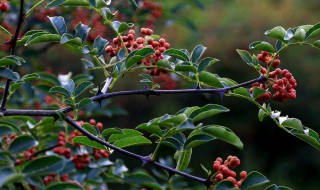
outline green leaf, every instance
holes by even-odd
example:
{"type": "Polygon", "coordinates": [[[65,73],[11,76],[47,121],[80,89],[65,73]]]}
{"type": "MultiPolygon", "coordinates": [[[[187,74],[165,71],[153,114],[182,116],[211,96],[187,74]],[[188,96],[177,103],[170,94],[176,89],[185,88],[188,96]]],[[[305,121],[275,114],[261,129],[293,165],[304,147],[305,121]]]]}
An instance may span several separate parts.
{"type": "Polygon", "coordinates": [[[114,17],[116,13],[111,13],[110,9],[106,7],[104,7],[99,10],[99,11],[101,15],[102,15],[104,19],[108,20],[112,20],[114,17]]]}
{"type": "Polygon", "coordinates": [[[265,176],[258,172],[254,171],[250,173],[249,173],[247,177],[246,177],[242,183],[241,188],[239,189],[244,190],[245,190],[255,187],[259,187],[257,186],[263,185],[269,182],[269,181],[265,176]]]}
{"type": "Polygon", "coordinates": [[[68,0],[66,1],[61,5],[66,6],[89,6],[88,1],[89,0],[68,0]]]}
{"type": "Polygon", "coordinates": [[[177,165],[176,168],[178,171],[182,171],[186,170],[190,162],[192,154],[192,148],[188,148],[190,149],[184,150],[179,152],[179,157],[177,161],[177,165]]]}
{"type": "Polygon", "coordinates": [[[183,61],[190,61],[188,56],[182,51],[177,49],[171,48],[167,50],[162,54],[164,54],[170,56],[183,61]]]}
{"type": "Polygon", "coordinates": [[[52,87],[49,91],[50,93],[55,94],[59,94],[65,97],[70,97],[71,95],[69,91],[68,91],[64,88],[60,86],[54,86],[56,87],[52,87]]]}
{"type": "Polygon", "coordinates": [[[289,28],[287,31],[286,36],[285,34],[284,40],[289,41],[291,43],[290,39],[291,41],[291,39],[294,35],[295,31],[293,29],[289,28]]]}
{"type": "Polygon", "coordinates": [[[128,183],[136,185],[138,184],[142,186],[143,187],[154,190],[161,190],[163,189],[161,185],[157,183],[157,181],[152,177],[146,173],[140,171],[138,172],[132,173],[125,176],[124,179],[125,182],[128,183]]]}
{"type": "Polygon", "coordinates": [[[73,80],[71,79],[70,79],[66,82],[62,82],[61,86],[67,90],[70,94],[71,95],[75,94],[74,93],[75,85],[73,80]]]}
{"type": "Polygon", "coordinates": [[[84,123],[84,124],[80,126],[86,130],[86,131],[95,136],[98,135],[96,128],[92,125],[88,123],[84,123]]]}
{"type": "Polygon", "coordinates": [[[83,64],[84,64],[86,68],[90,68],[94,67],[94,64],[90,61],[86,59],[82,58],[81,60],[83,64]]]}
{"type": "Polygon", "coordinates": [[[97,48],[98,50],[97,54],[99,55],[103,55],[101,54],[103,53],[105,48],[109,42],[107,42],[109,41],[103,38],[99,35],[94,41],[93,46],[93,48],[97,48]]]}
{"type": "Polygon", "coordinates": [[[141,124],[137,126],[136,129],[141,130],[143,130],[155,135],[159,137],[160,137],[164,136],[162,134],[162,132],[160,128],[159,125],[153,125],[141,124]]]}
{"type": "Polygon", "coordinates": [[[22,168],[22,173],[27,176],[36,176],[47,175],[51,173],[58,173],[58,171],[62,169],[64,165],[63,158],[59,157],[61,156],[49,155],[51,156],[45,156],[36,158],[31,161],[25,165],[23,169],[22,168]]]}
{"type": "Polygon", "coordinates": [[[250,97],[250,93],[249,92],[246,88],[242,87],[240,87],[235,89],[234,88],[233,93],[241,95],[246,97],[250,97]]]}
{"type": "Polygon", "coordinates": [[[77,143],[91,147],[99,149],[107,150],[107,148],[103,145],[95,141],[90,140],[88,137],[84,136],[78,136],[74,138],[73,137],[72,142],[77,143]]]}
{"type": "Polygon", "coordinates": [[[269,43],[264,41],[258,41],[251,43],[249,46],[250,49],[253,49],[266,51],[272,53],[276,52],[275,51],[274,47],[269,43]]]}
{"type": "Polygon", "coordinates": [[[4,136],[5,135],[12,134],[15,133],[11,130],[12,129],[6,126],[1,126],[0,124],[0,137],[4,136]]]}
{"type": "Polygon", "coordinates": [[[13,167],[9,166],[4,166],[0,167],[0,187],[1,187],[6,184],[10,184],[9,183],[14,181],[10,180],[16,175],[17,175],[17,174],[13,167]]]}
{"type": "Polygon", "coordinates": [[[186,120],[177,126],[177,130],[178,129],[177,131],[185,130],[186,129],[194,129],[195,128],[194,124],[193,124],[191,119],[188,119],[186,120]]]}
{"type": "Polygon", "coordinates": [[[0,127],[6,127],[10,129],[14,134],[21,134],[21,133],[20,129],[16,126],[16,124],[4,121],[0,121],[0,127]]]}
{"type": "Polygon", "coordinates": [[[60,42],[61,38],[61,36],[57,34],[56,34],[44,33],[46,34],[38,35],[35,37],[31,39],[30,37],[29,40],[23,45],[25,46],[38,43],[49,42],[60,42]]]}
{"type": "Polygon", "coordinates": [[[282,186],[278,186],[274,184],[273,184],[269,186],[264,190],[293,190],[290,188],[282,186]]]}
{"type": "Polygon", "coordinates": [[[0,59],[0,66],[18,65],[20,66],[23,63],[25,63],[25,60],[23,58],[13,55],[8,55],[10,56],[6,56],[0,59]]]}
{"type": "Polygon", "coordinates": [[[76,25],[75,30],[75,37],[79,37],[82,41],[83,42],[85,41],[88,35],[89,31],[91,28],[89,26],[85,25],[80,22],[76,25]]]}
{"type": "Polygon", "coordinates": [[[39,75],[35,73],[30,73],[32,74],[27,74],[22,77],[21,80],[25,82],[28,82],[39,79],[41,77],[39,75]]]}
{"type": "Polygon", "coordinates": [[[209,72],[205,71],[204,71],[199,74],[199,81],[212,87],[217,88],[224,88],[223,84],[220,81],[217,76],[209,72]]]}
{"type": "Polygon", "coordinates": [[[320,141],[319,136],[316,132],[309,128],[307,128],[303,131],[292,129],[290,132],[290,133],[304,141],[308,143],[319,150],[320,150],[320,141]]]}
{"type": "Polygon", "coordinates": [[[67,27],[65,21],[63,17],[59,16],[50,17],[48,16],[49,19],[54,28],[61,37],[64,33],[67,33],[67,27]]]}
{"type": "Polygon", "coordinates": [[[21,78],[20,77],[18,73],[14,72],[10,69],[5,67],[0,67],[0,77],[6,78],[11,80],[13,81],[17,81],[21,78]]]}
{"type": "Polygon", "coordinates": [[[314,42],[313,45],[314,46],[318,48],[320,48],[320,40],[318,40],[314,42]]]}
{"type": "Polygon", "coordinates": [[[285,127],[294,129],[298,130],[303,131],[303,126],[300,120],[295,118],[290,118],[286,119],[284,122],[283,121],[281,125],[285,127]]]}
{"type": "Polygon", "coordinates": [[[119,26],[118,29],[118,33],[122,33],[129,29],[130,27],[126,22],[122,22],[119,26]]]}
{"type": "Polygon", "coordinates": [[[0,31],[1,31],[9,37],[11,38],[12,36],[11,32],[10,32],[5,28],[2,26],[0,26],[0,31]]]}
{"type": "Polygon", "coordinates": [[[227,180],[222,180],[224,181],[220,181],[216,186],[215,190],[229,190],[234,189],[234,185],[231,181],[227,180]]]}
{"type": "Polygon", "coordinates": [[[302,28],[298,28],[295,33],[292,37],[292,39],[299,41],[303,41],[305,39],[306,33],[304,29],[302,28]]]}
{"type": "Polygon", "coordinates": [[[272,29],[265,32],[265,35],[275,38],[281,41],[286,42],[284,39],[285,36],[287,32],[283,27],[279,26],[278,26],[276,27],[275,27],[272,29]]]}
{"type": "Polygon", "coordinates": [[[212,140],[214,140],[214,138],[208,135],[202,134],[197,134],[199,135],[194,135],[190,137],[189,136],[184,145],[184,149],[195,148],[193,147],[199,146],[208,142],[212,140]]]}
{"type": "Polygon", "coordinates": [[[63,4],[66,0],[54,0],[52,1],[45,6],[47,8],[53,8],[63,4]]]}
{"type": "Polygon", "coordinates": [[[49,184],[44,190],[83,190],[85,189],[77,184],[70,182],[60,182],[58,183],[49,184]]]}
{"type": "Polygon", "coordinates": [[[253,98],[255,99],[259,98],[259,97],[267,92],[266,90],[261,89],[257,87],[254,87],[253,90],[253,98]]]}
{"type": "Polygon", "coordinates": [[[89,5],[95,7],[96,7],[96,0],[88,0],[89,5]]]}
{"type": "Polygon", "coordinates": [[[196,63],[198,60],[203,54],[207,48],[202,45],[197,45],[193,50],[191,54],[191,61],[192,63],[196,63]]]}
{"type": "Polygon", "coordinates": [[[80,95],[85,91],[90,88],[92,88],[93,84],[92,82],[88,81],[84,81],[82,82],[76,86],[75,91],[75,97],[79,96],[80,95]]]}
{"type": "Polygon", "coordinates": [[[225,127],[216,125],[210,125],[212,126],[207,126],[201,129],[204,133],[213,137],[220,139],[233,145],[240,149],[243,149],[243,144],[239,138],[229,129],[225,127]]]}
{"type": "Polygon", "coordinates": [[[175,66],[174,70],[180,72],[178,71],[183,72],[190,72],[197,73],[197,69],[196,67],[191,64],[193,63],[187,62],[182,62],[184,63],[180,63],[175,66]]]}
{"type": "Polygon", "coordinates": [[[320,36],[320,23],[318,23],[316,24],[310,28],[310,29],[306,31],[306,35],[304,41],[305,39],[305,41],[310,39],[316,37],[320,36]]]}
{"type": "Polygon", "coordinates": [[[33,147],[37,145],[38,143],[31,135],[25,134],[23,135],[21,135],[14,139],[11,143],[8,149],[10,152],[14,154],[24,152],[22,151],[26,151],[33,147]]]}
{"type": "MultiPolygon", "coordinates": [[[[259,121],[263,121],[265,117],[266,118],[268,115],[269,114],[262,109],[259,109],[258,115],[259,121]]],[[[263,103],[262,107],[266,109],[270,112],[272,111],[270,106],[268,104],[268,108],[265,103],[264,105],[263,103]]]]}
{"type": "Polygon", "coordinates": [[[220,61],[220,60],[214,58],[208,57],[203,59],[202,59],[199,64],[198,69],[198,71],[199,73],[203,71],[208,67],[220,61]]]}
{"type": "Polygon", "coordinates": [[[248,51],[244,50],[240,50],[238,49],[236,50],[237,52],[244,61],[250,66],[254,66],[253,61],[251,55],[248,51]]]}
{"type": "Polygon", "coordinates": [[[156,65],[160,67],[172,69],[172,67],[169,61],[165,59],[160,59],[162,60],[157,61],[156,65]]]}
{"type": "Polygon", "coordinates": [[[81,39],[77,37],[75,38],[73,38],[73,36],[71,34],[65,33],[61,36],[60,44],[69,44],[77,47],[81,47],[82,43],[81,39]]]}
{"type": "Polygon", "coordinates": [[[120,148],[131,146],[142,145],[149,144],[152,142],[146,138],[142,136],[142,133],[132,129],[123,129],[123,134],[114,134],[110,136],[108,140],[109,142],[113,142],[113,146],[114,145],[120,148]]]}
{"type": "Polygon", "coordinates": [[[112,128],[107,128],[109,129],[105,129],[101,132],[101,136],[106,136],[114,134],[122,134],[124,133],[120,130],[122,129],[112,128]]]}
{"type": "Polygon", "coordinates": [[[127,69],[131,68],[133,65],[140,61],[144,58],[155,53],[155,50],[151,48],[145,48],[141,49],[137,51],[130,53],[125,62],[126,66],[127,69]]]}
{"type": "Polygon", "coordinates": [[[83,109],[88,106],[92,104],[93,102],[94,101],[90,98],[85,98],[81,100],[78,105],[77,104],[78,109],[83,109]]]}
{"type": "Polygon", "coordinates": [[[56,76],[52,74],[44,72],[41,72],[36,74],[40,75],[39,76],[41,81],[42,81],[53,84],[53,85],[58,86],[60,85],[60,83],[56,76]]]}
{"type": "Polygon", "coordinates": [[[220,113],[227,112],[230,110],[220,105],[214,104],[209,104],[201,108],[195,110],[190,113],[189,118],[191,118],[193,122],[199,121],[200,120],[208,118],[220,113]]]}

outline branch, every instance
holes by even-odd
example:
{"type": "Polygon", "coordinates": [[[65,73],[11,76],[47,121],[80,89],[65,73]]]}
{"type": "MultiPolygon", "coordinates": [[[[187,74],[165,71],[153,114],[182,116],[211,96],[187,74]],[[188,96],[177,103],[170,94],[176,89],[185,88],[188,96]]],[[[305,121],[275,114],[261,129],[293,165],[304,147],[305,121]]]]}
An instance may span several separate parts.
{"type": "MultiPolygon", "coordinates": [[[[11,55],[15,55],[16,53],[16,45],[18,38],[19,34],[24,18],[24,0],[20,0],[20,9],[18,21],[16,30],[14,35],[10,42],[11,46],[11,55]]],[[[2,99],[0,109],[0,111],[4,111],[6,106],[8,94],[9,94],[10,84],[11,80],[9,79],[6,80],[5,88],[2,99]]],[[[9,69],[12,69],[12,66],[9,66],[9,69]]]]}
{"type": "Polygon", "coordinates": [[[196,176],[191,175],[187,173],[182,172],[170,167],[166,166],[154,161],[152,161],[150,156],[142,156],[123,149],[117,147],[99,138],[88,132],[76,123],[73,119],[68,116],[67,116],[65,120],[66,122],[82,133],[86,136],[91,140],[99,143],[118,152],[139,160],[142,161],[143,165],[149,164],[161,169],[163,169],[169,172],[169,174],[177,174],[193,180],[197,181],[206,185],[210,185],[207,179],[200,178],[196,176]]]}
{"type": "MultiPolygon", "coordinates": [[[[144,90],[140,90],[124,91],[114,92],[103,94],[99,94],[92,97],[90,98],[94,101],[98,102],[108,98],[120,96],[135,95],[143,95],[148,96],[152,95],[171,94],[192,94],[213,93],[217,93],[223,95],[229,91],[237,88],[252,84],[252,83],[257,82],[261,82],[267,79],[262,75],[257,78],[234,86],[222,88],[210,89],[191,89],[169,90],[152,90],[148,89],[144,90]]],[[[18,115],[29,116],[35,116],[58,117],[55,110],[23,110],[9,109],[2,112],[3,116],[14,116],[18,115]]],[[[74,109],[70,106],[58,110],[67,113],[73,110],[74,109]]]]}

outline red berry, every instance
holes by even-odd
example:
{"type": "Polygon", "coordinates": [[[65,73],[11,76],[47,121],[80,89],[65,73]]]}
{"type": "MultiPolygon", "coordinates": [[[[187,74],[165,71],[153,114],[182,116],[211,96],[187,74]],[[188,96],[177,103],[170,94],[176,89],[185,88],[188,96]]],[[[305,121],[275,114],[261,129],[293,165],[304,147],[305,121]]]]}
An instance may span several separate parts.
{"type": "Polygon", "coordinates": [[[247,177],[247,172],[246,171],[242,171],[241,173],[240,171],[240,178],[243,179],[247,177]]]}
{"type": "Polygon", "coordinates": [[[9,5],[6,3],[2,3],[0,6],[0,10],[3,12],[5,12],[9,10],[9,5]]]}
{"type": "Polygon", "coordinates": [[[217,181],[222,181],[223,179],[223,175],[220,173],[216,175],[215,178],[217,181]]]}
{"type": "Polygon", "coordinates": [[[97,122],[93,119],[90,119],[89,123],[92,125],[95,125],[96,123],[97,122]]]}

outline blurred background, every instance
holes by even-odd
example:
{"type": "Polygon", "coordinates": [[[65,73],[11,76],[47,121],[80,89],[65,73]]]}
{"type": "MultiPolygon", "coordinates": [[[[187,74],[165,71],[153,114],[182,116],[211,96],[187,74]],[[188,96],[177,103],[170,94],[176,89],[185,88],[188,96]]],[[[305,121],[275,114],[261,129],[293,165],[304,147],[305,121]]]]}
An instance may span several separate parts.
{"type": "MultiPolygon", "coordinates": [[[[308,144],[288,134],[275,125],[269,118],[260,123],[258,119],[258,108],[245,100],[228,97],[221,97],[214,95],[168,95],[145,97],[141,96],[119,97],[105,101],[108,109],[112,111],[96,117],[96,121],[103,121],[106,127],[132,128],[153,118],[166,114],[173,114],[187,106],[202,106],[209,103],[222,105],[230,109],[230,112],[205,120],[205,124],[216,124],[225,126],[232,129],[240,138],[245,145],[242,151],[226,143],[219,141],[214,141],[195,149],[190,166],[193,170],[193,174],[204,177],[206,174],[201,170],[200,163],[210,169],[217,156],[225,159],[228,155],[238,156],[242,163],[238,170],[258,171],[263,174],[273,183],[290,187],[294,189],[320,189],[320,183],[318,179],[320,175],[320,152],[308,144]]],[[[222,61],[209,68],[213,72],[222,77],[228,77],[240,83],[257,77],[257,73],[246,65],[236,53],[236,49],[248,49],[249,44],[254,41],[268,41],[274,44],[274,40],[265,36],[264,32],[276,26],[282,26],[286,28],[307,24],[315,24],[320,22],[320,2],[316,0],[303,1],[299,0],[267,0],[263,1],[241,0],[154,0],[153,3],[158,3],[162,6],[163,16],[154,22],[154,31],[167,39],[171,47],[192,50],[196,45],[201,44],[207,47],[206,56],[214,57],[222,61]]],[[[309,127],[320,133],[320,81],[319,77],[320,69],[320,51],[309,47],[292,47],[280,54],[281,68],[286,68],[291,71],[298,83],[296,100],[290,100],[284,103],[270,102],[273,110],[281,110],[281,115],[299,118],[305,126],[309,127]]],[[[55,74],[71,72],[75,74],[81,72],[83,68],[80,59],[81,55],[69,49],[63,50],[60,45],[45,46],[45,51],[36,51],[27,48],[28,60],[27,66],[20,72],[24,72],[49,70],[55,74]]],[[[125,76],[114,90],[129,90],[140,89],[144,87],[139,81],[138,73],[133,73],[125,76]]],[[[113,154],[110,159],[123,158],[131,169],[139,163],[119,154],[113,154]]],[[[147,148],[129,148],[132,150],[147,155],[154,149],[153,145],[147,148]]],[[[162,157],[173,156],[174,152],[166,147],[161,147],[162,157]]],[[[177,88],[193,88],[194,86],[177,81],[177,88]]],[[[99,72],[92,72],[91,74],[98,77],[97,81],[103,81],[99,72]]],[[[260,52],[251,52],[256,54],[260,52]]]]}

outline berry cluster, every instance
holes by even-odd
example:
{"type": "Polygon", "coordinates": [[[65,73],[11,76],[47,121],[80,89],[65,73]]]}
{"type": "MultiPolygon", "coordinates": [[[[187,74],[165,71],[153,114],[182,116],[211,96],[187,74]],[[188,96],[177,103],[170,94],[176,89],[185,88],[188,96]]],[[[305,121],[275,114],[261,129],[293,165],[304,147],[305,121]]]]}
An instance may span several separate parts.
{"type": "Polygon", "coordinates": [[[5,12],[9,10],[9,7],[8,0],[0,0],[0,10],[1,12],[5,12]]]}
{"type": "MultiPolygon", "coordinates": [[[[105,48],[105,52],[109,54],[111,58],[112,57],[116,56],[118,51],[125,46],[129,53],[133,51],[134,50],[138,50],[146,47],[148,48],[152,48],[157,52],[153,55],[151,55],[139,62],[138,64],[142,63],[147,66],[155,65],[157,61],[158,61],[164,58],[163,53],[165,51],[170,48],[170,44],[163,38],[156,40],[151,37],[152,33],[153,35],[153,30],[149,28],[141,28],[141,36],[137,38],[135,38],[135,32],[134,30],[130,30],[127,36],[121,36],[121,38],[117,37],[113,39],[113,43],[116,47],[111,47],[113,46],[109,45],[105,48]],[[125,43],[123,44],[121,43],[121,39],[125,43]]],[[[166,71],[164,70],[159,69],[155,68],[157,69],[150,69],[150,75],[154,75],[159,76],[161,72],[166,74],[166,71]]]]}
{"type": "MultiPolygon", "coordinates": [[[[70,159],[74,163],[76,168],[80,170],[85,169],[86,167],[90,162],[90,158],[89,154],[84,148],[82,145],[75,143],[72,142],[73,139],[78,136],[82,136],[82,133],[78,131],[74,130],[68,135],[70,136],[66,136],[65,132],[60,132],[58,136],[58,147],[55,147],[53,150],[54,153],[61,155],[68,159],[70,159]],[[67,146],[71,145],[80,148],[80,150],[81,151],[73,151],[67,146]],[[82,152],[81,150],[82,148],[83,150],[82,152]]],[[[108,158],[109,156],[109,152],[105,150],[101,150],[93,148],[93,152],[94,158],[98,160],[102,157],[104,158],[108,158]]],[[[101,131],[103,130],[103,125],[101,122],[97,122],[93,119],[90,119],[89,124],[94,125],[101,131]]],[[[78,123],[81,127],[84,123],[84,121],[79,121],[78,123]]]]}
{"type": "MultiPolygon", "coordinates": [[[[284,102],[288,99],[295,99],[296,97],[296,90],[293,88],[296,88],[297,84],[295,79],[291,73],[286,69],[280,70],[282,69],[278,68],[273,71],[269,73],[269,76],[268,83],[259,83],[257,82],[252,84],[252,87],[258,87],[259,88],[267,91],[270,85],[275,92],[273,95],[268,91],[260,96],[257,100],[262,101],[268,100],[272,97],[273,101],[284,102]]],[[[278,55],[275,59],[273,54],[263,51],[258,56],[259,60],[265,63],[269,66],[274,58],[274,62],[273,61],[272,67],[276,68],[280,65],[280,61],[278,55]]],[[[260,72],[265,75],[268,71],[263,67],[261,65],[260,72]]],[[[253,88],[252,89],[251,87],[250,91],[252,94],[253,88]]]]}
{"type": "Polygon", "coordinates": [[[223,162],[222,158],[218,157],[214,162],[213,167],[213,169],[217,171],[214,175],[214,178],[216,181],[217,182],[221,181],[225,179],[231,181],[234,185],[235,188],[240,187],[243,181],[246,177],[247,176],[247,172],[246,171],[242,171],[240,174],[240,179],[238,182],[236,179],[237,174],[231,169],[233,169],[238,166],[240,165],[240,160],[235,156],[228,156],[228,158],[223,162]]]}

